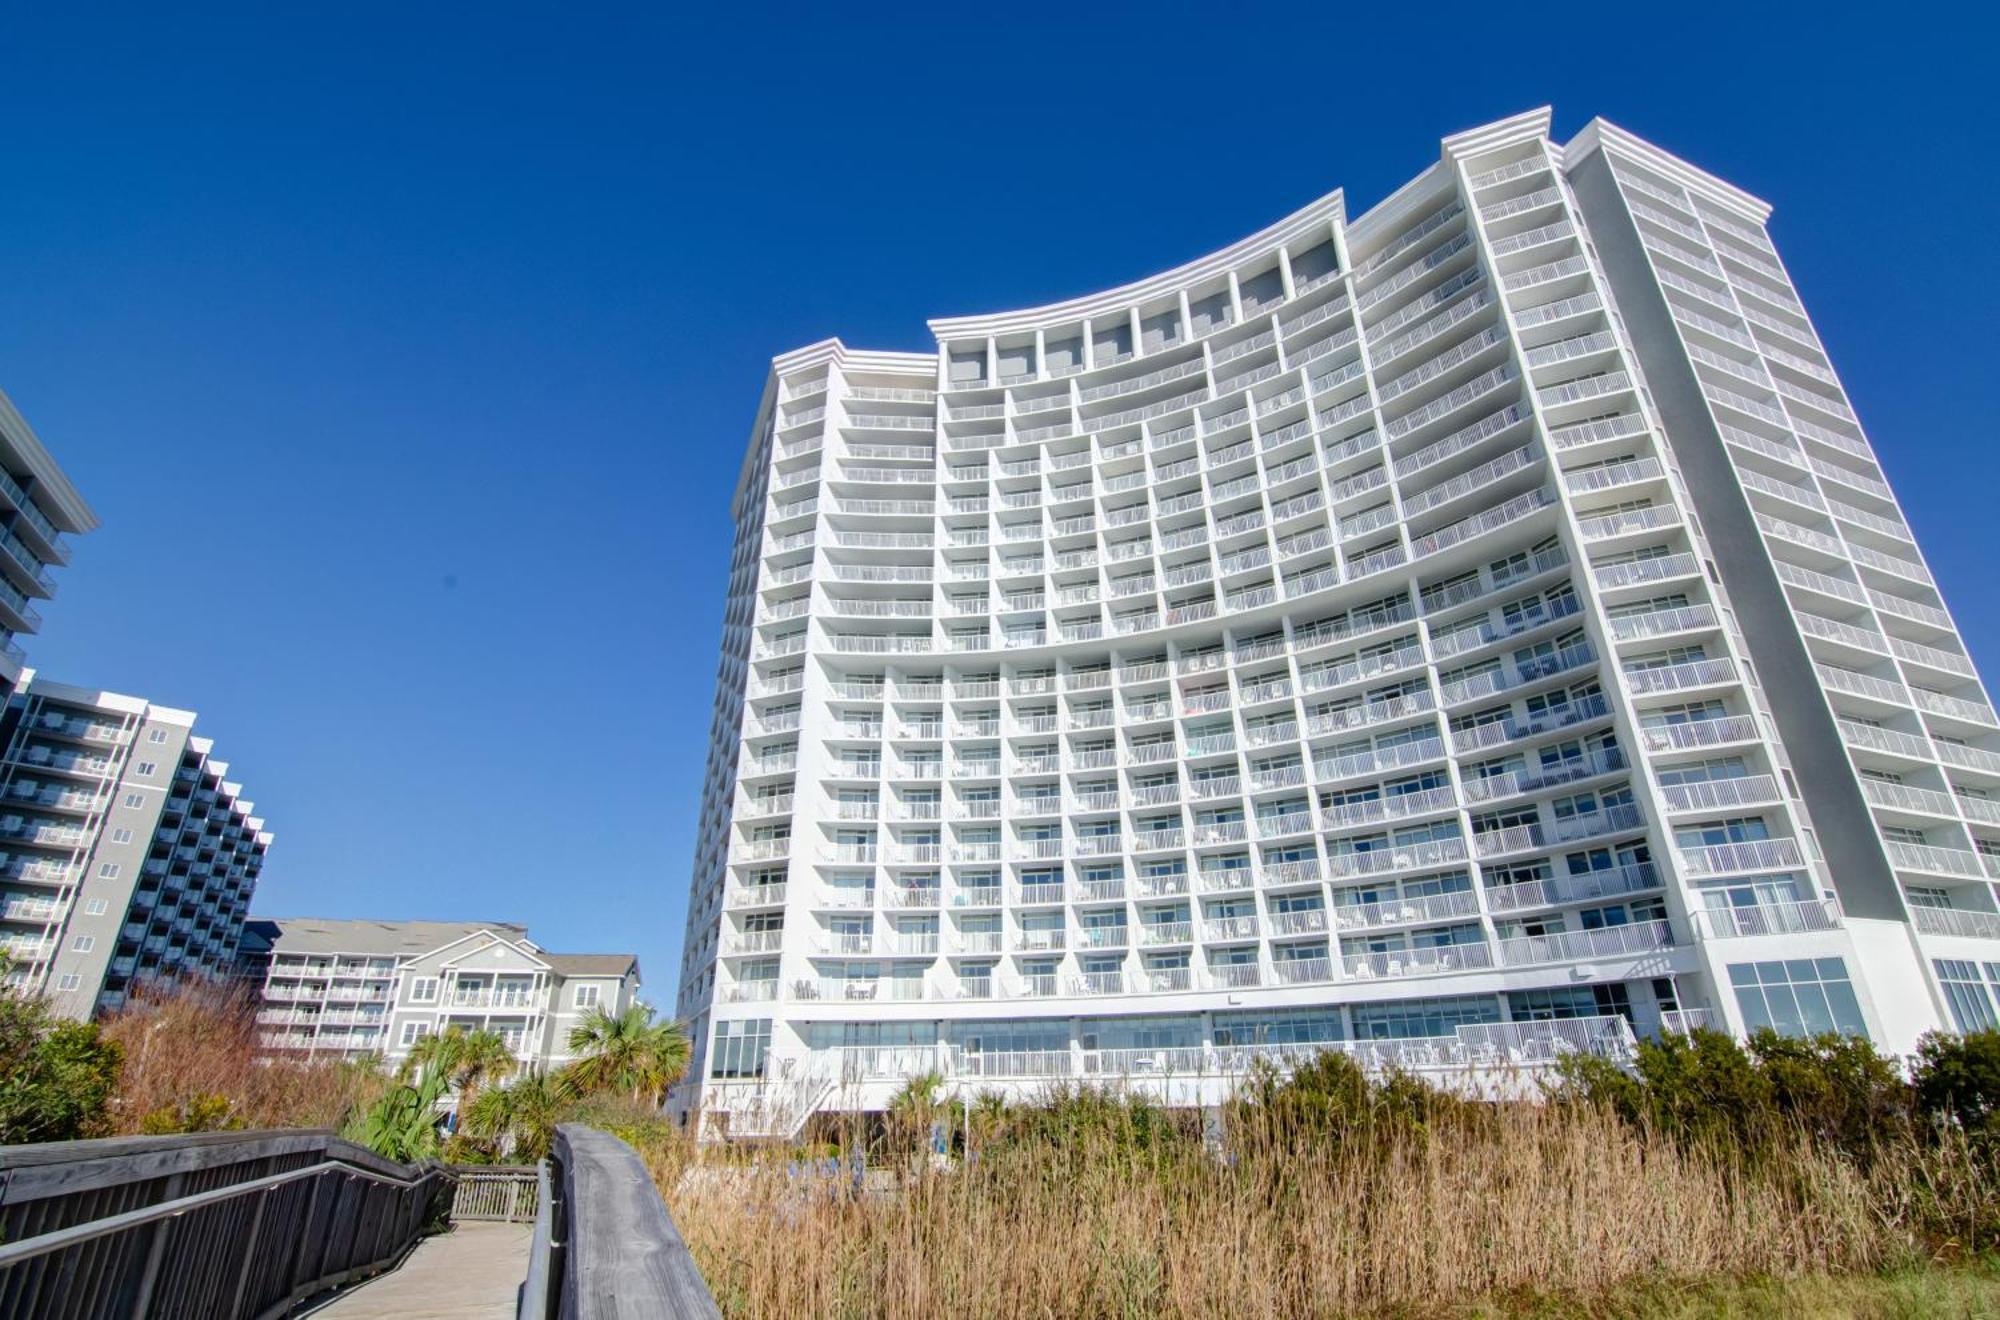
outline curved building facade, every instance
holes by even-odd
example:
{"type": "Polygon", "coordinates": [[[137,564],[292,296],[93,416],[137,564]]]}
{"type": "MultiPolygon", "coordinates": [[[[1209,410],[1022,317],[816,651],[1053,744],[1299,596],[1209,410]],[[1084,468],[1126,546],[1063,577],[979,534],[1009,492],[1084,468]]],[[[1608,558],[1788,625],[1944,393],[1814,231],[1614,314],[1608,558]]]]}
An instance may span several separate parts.
{"type": "Polygon", "coordinates": [[[1252,1059],[1331,1047],[1467,1075],[1692,1026],[1860,1031],[1897,1050],[1925,1029],[1991,1020],[1999,967],[2000,733],[1981,683],[1766,233],[1763,203],[1601,122],[1558,146],[1544,110],[1446,139],[1438,163],[1352,222],[1337,192],[1226,250],[1136,284],[1045,308],[935,321],[936,354],[862,353],[831,340],[775,360],[735,494],[736,542],[678,1008],[697,1028],[697,1102],[740,1132],[791,1132],[816,1108],[879,1107],[907,1076],[935,1069],[954,1087],[1029,1090],[1055,1079],[1125,1078],[1186,1104],[1213,1100],[1252,1059]]]}

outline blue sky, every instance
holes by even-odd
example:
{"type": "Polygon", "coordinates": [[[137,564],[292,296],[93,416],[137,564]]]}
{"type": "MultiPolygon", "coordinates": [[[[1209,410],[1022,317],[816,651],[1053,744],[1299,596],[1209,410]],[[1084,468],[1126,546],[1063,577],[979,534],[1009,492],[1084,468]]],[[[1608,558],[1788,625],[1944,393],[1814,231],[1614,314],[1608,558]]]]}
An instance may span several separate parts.
{"type": "Polygon", "coordinates": [[[769,356],[831,334],[863,347],[925,349],[924,318],[1030,304],[1124,281],[1225,244],[1337,185],[1356,214],[1434,159],[1440,135],[1549,102],[1561,137],[1600,113],[1776,203],[1773,230],[1975,651],[1991,659],[2000,618],[1990,581],[1997,330],[1991,35],[1900,5],[1895,23],[1773,7],[1481,6],[1513,20],[1451,16],[1448,7],[1077,7],[1057,22],[995,6],[729,9],[694,18],[661,7],[353,6],[202,9],[12,6],[0,55],[0,379],[106,523],[80,544],[30,659],[50,675],[195,708],[280,835],[255,906],[261,912],[523,920],[554,949],[636,949],[655,1000],[672,1003],[721,617],[731,487],[769,356]]]}

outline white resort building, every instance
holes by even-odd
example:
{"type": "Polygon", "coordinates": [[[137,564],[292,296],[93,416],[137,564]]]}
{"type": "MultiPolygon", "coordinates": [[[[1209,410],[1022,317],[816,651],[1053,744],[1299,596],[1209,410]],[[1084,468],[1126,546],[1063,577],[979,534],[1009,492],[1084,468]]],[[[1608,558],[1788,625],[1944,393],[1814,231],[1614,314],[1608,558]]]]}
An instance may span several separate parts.
{"type": "Polygon", "coordinates": [[[793,1132],[818,1108],[878,1108],[909,1075],[935,1069],[953,1091],[1037,1089],[1053,1079],[1148,1079],[1175,1102],[1211,1101],[1252,1058],[1336,1047],[1434,1072],[1526,1065],[1685,1027],[1859,1032],[1900,1053],[1925,1030],[1991,1024],[2000,987],[2000,728],[1981,681],[1766,230],[1767,204],[1599,120],[1559,145],[1542,110],[1445,139],[1439,161],[1355,220],[1337,191],[1229,248],[1139,283],[1048,307],[933,321],[936,353],[865,352],[828,340],[774,360],[734,495],[736,538],[678,1005],[697,1033],[695,1082],[681,1096],[736,1132],[793,1132]]]}

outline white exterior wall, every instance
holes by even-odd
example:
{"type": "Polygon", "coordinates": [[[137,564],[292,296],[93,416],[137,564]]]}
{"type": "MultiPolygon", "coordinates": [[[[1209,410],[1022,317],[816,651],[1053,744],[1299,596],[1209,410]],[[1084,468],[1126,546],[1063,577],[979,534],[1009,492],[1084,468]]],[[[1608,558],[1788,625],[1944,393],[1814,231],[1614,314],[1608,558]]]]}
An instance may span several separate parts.
{"type": "Polygon", "coordinates": [[[1139,284],[1048,308],[935,322],[937,356],[859,353],[833,341],[776,359],[736,495],[738,536],[680,994],[705,1084],[681,1097],[784,1128],[815,1106],[881,1103],[904,1075],[933,1066],[966,1085],[1030,1088],[1052,1077],[1229,1071],[1257,1051],[1379,1040],[1411,1066],[1480,1063],[1497,1037],[1516,1062],[1546,1057],[1550,1037],[1615,1049],[1625,1030],[1747,1024],[1732,978],[1800,976],[1755,1004],[1846,1001],[1845,1023],[1897,1044],[1940,1019],[1895,973],[1875,986],[1840,905],[1727,591],[1594,246],[1541,111],[1446,139],[1440,162],[1350,226],[1338,192],[1227,250],[1139,284]],[[1583,1020],[1561,1027],[1490,1027],[1552,1016],[1583,1020]]]}

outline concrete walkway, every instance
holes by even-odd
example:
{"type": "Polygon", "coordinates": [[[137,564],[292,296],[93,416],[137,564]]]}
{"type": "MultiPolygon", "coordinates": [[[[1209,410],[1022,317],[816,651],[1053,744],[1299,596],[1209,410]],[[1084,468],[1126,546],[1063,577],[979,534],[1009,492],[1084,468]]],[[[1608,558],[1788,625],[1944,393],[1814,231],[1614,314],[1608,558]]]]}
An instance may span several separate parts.
{"type": "Polygon", "coordinates": [[[399,1268],[338,1295],[330,1303],[309,1312],[317,1320],[509,1320],[516,1315],[517,1290],[526,1273],[532,1230],[531,1224],[464,1223],[445,1234],[423,1240],[399,1268]]]}

